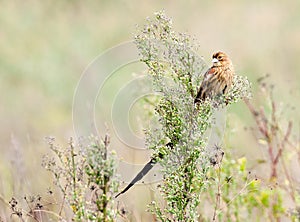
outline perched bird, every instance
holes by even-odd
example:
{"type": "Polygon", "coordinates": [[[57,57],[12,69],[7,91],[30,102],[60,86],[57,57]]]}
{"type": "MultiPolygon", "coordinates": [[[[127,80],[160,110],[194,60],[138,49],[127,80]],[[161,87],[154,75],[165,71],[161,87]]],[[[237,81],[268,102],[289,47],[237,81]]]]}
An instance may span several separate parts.
{"type": "MultiPolygon", "coordinates": [[[[221,52],[213,53],[213,61],[212,59],[213,64],[204,75],[204,78],[194,101],[195,104],[205,100],[207,97],[212,98],[216,95],[225,94],[232,85],[234,72],[233,66],[231,61],[225,53],[221,52]]],[[[150,160],[144,167],[130,183],[119,193],[114,197],[116,198],[120,195],[124,193],[132,187],[136,183],[142,179],[153,167],[158,161],[158,158],[162,159],[164,155],[160,155],[152,158],[150,160]]],[[[174,145],[171,141],[166,146],[170,149],[172,149],[174,145]]]]}
{"type": "Polygon", "coordinates": [[[205,101],[206,98],[212,98],[217,95],[224,94],[226,94],[230,88],[233,82],[234,70],[232,63],[228,56],[224,53],[222,52],[218,52],[213,54],[212,59],[213,64],[211,68],[209,68],[205,74],[201,85],[198,91],[197,95],[195,99],[195,103],[197,103],[201,101],[205,101]]]}

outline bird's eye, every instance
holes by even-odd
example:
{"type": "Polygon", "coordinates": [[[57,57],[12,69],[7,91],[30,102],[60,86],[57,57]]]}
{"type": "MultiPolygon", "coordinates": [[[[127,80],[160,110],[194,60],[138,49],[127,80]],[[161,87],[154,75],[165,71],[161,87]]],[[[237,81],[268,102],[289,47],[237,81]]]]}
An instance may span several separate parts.
{"type": "Polygon", "coordinates": [[[223,57],[219,55],[217,58],[219,60],[223,59],[221,58],[223,57]]]}

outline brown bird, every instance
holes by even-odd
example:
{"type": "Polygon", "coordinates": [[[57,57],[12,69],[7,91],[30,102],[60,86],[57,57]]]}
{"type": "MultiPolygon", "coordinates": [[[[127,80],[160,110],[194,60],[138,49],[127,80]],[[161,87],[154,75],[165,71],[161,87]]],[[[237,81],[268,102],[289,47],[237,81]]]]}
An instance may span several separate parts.
{"type": "Polygon", "coordinates": [[[206,98],[212,98],[217,95],[224,94],[226,94],[232,85],[233,82],[234,70],[232,63],[228,56],[224,53],[222,52],[218,52],[213,54],[212,59],[213,64],[204,75],[204,76],[203,80],[196,97],[195,99],[195,103],[197,103],[201,101],[205,101],[206,98]]]}
{"type": "MultiPolygon", "coordinates": [[[[225,53],[221,52],[216,52],[218,53],[213,54],[213,66],[204,74],[204,78],[197,95],[195,99],[195,103],[202,101],[204,101],[207,97],[211,98],[216,95],[221,94],[225,94],[232,85],[234,72],[233,66],[231,61],[225,53]]],[[[127,191],[145,176],[154,166],[158,162],[158,158],[162,159],[163,155],[156,157],[152,157],[148,163],[144,167],[130,183],[119,193],[114,197],[116,198],[120,195],[125,193],[127,191]]],[[[165,145],[172,149],[173,147],[173,143],[169,142],[169,143],[165,145]]]]}

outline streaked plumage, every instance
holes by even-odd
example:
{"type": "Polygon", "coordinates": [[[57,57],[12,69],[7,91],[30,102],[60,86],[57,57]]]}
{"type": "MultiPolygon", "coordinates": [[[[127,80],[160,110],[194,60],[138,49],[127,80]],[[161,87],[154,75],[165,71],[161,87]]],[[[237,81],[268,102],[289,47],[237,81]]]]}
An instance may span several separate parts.
{"type": "Polygon", "coordinates": [[[197,95],[195,99],[195,103],[202,101],[203,101],[207,98],[212,98],[217,95],[222,94],[226,94],[227,92],[230,88],[233,82],[234,70],[231,60],[229,58],[225,53],[221,52],[218,52],[213,54],[212,59],[213,57],[213,64],[204,75],[204,77],[201,85],[198,91],[197,95]]]}
{"type": "MultiPolygon", "coordinates": [[[[231,86],[233,81],[234,70],[231,61],[225,53],[221,52],[216,52],[218,53],[213,54],[213,66],[204,74],[204,78],[195,99],[195,103],[203,101],[207,98],[211,98],[216,95],[221,94],[225,94],[231,86]]],[[[137,175],[122,191],[115,196],[115,198],[122,194],[126,192],[146,175],[153,167],[157,162],[157,158],[163,158],[163,156],[153,157],[151,159],[137,175]]],[[[171,149],[173,148],[173,144],[174,143],[170,142],[166,145],[171,149]]]]}

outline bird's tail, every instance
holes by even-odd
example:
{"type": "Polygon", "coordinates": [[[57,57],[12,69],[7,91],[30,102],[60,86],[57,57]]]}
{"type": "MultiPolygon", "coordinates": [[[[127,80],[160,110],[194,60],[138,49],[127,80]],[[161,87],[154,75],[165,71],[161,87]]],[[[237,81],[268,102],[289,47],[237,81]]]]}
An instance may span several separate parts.
{"type": "Polygon", "coordinates": [[[124,193],[128,190],[136,183],[142,179],[153,167],[157,162],[156,158],[151,158],[151,159],[143,168],[131,182],[119,193],[114,197],[116,198],[120,195],[124,193]]]}
{"type": "Polygon", "coordinates": [[[203,93],[203,89],[201,86],[200,89],[199,89],[194,101],[194,104],[200,103],[201,100],[205,100],[205,96],[206,97],[205,93],[203,93]]]}

